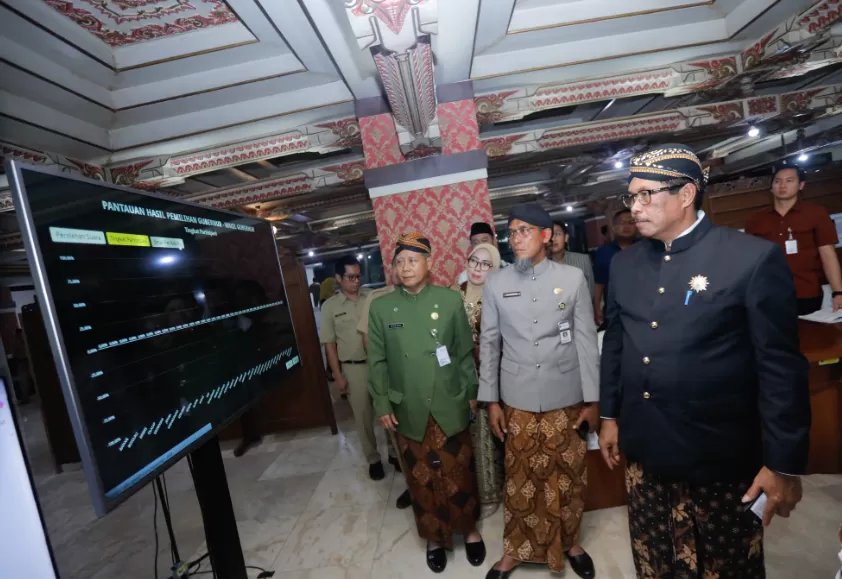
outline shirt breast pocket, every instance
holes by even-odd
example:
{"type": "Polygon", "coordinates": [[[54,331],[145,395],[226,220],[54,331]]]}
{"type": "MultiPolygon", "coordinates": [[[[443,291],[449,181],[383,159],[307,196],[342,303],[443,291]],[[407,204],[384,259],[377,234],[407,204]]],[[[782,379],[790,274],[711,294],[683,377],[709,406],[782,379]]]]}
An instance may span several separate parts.
{"type": "MultiPolygon", "coordinates": [[[[792,227],[792,236],[797,242],[799,253],[805,250],[810,250],[815,249],[816,246],[814,233],[814,229],[810,227],[792,227]]],[[[788,239],[788,233],[785,237],[788,239]]]]}
{"type": "Polygon", "coordinates": [[[334,323],[337,333],[343,333],[343,335],[347,335],[346,333],[351,329],[356,330],[357,322],[356,318],[346,312],[342,312],[334,317],[334,323]]]}
{"type": "Polygon", "coordinates": [[[687,305],[698,304],[703,306],[720,305],[728,300],[728,296],[726,290],[722,290],[714,292],[696,292],[692,290],[687,291],[691,292],[687,301],[687,305]]]}

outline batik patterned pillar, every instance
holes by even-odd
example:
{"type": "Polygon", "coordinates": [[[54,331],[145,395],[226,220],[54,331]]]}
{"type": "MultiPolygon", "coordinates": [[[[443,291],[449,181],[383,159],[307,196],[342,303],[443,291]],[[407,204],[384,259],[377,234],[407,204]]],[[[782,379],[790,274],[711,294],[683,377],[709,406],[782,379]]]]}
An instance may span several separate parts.
{"type": "Polygon", "coordinates": [[[439,129],[442,142],[442,154],[408,161],[401,157],[394,122],[386,123],[384,117],[389,117],[386,102],[379,99],[358,100],[357,107],[367,167],[365,178],[372,200],[381,250],[388,280],[396,239],[403,234],[419,230],[427,235],[433,246],[433,283],[449,286],[453,284],[464,267],[471,223],[479,221],[493,222],[487,182],[487,156],[480,142],[471,82],[464,82],[437,87],[439,129]]]}

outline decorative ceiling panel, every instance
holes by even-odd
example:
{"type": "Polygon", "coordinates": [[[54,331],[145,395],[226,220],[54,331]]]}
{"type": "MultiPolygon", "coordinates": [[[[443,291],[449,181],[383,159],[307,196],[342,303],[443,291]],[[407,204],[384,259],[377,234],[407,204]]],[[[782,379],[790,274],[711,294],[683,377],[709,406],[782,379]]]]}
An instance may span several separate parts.
{"type": "Polygon", "coordinates": [[[110,46],[114,48],[236,22],[237,17],[223,0],[43,0],[47,5],[74,22],[110,46]]]}

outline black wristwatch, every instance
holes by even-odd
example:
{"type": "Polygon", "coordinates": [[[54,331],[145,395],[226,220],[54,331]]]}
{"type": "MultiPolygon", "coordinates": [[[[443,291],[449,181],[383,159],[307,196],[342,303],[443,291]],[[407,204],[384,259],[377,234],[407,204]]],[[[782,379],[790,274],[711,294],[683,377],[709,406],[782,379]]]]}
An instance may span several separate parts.
{"type": "Polygon", "coordinates": [[[842,291],[834,291],[832,292],[831,293],[831,297],[834,298],[840,296],[842,296],[842,291]]]}

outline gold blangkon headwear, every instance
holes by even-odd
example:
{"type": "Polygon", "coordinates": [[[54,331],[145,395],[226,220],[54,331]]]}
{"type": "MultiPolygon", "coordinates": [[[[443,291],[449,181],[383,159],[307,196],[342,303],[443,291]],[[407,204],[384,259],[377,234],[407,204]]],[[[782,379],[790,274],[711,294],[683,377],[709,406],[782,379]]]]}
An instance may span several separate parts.
{"type": "Polygon", "coordinates": [[[629,180],[635,177],[643,179],[663,182],[682,178],[687,179],[694,183],[700,192],[704,190],[709,178],[709,168],[704,168],[696,154],[688,146],[677,144],[667,144],[651,150],[632,158],[629,165],[629,180]]]}

